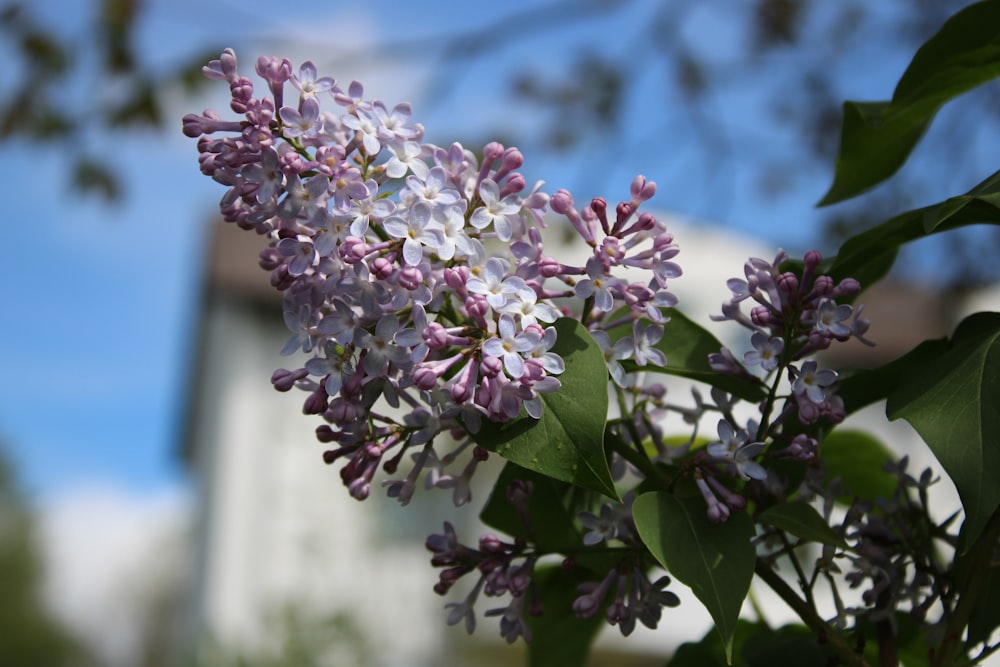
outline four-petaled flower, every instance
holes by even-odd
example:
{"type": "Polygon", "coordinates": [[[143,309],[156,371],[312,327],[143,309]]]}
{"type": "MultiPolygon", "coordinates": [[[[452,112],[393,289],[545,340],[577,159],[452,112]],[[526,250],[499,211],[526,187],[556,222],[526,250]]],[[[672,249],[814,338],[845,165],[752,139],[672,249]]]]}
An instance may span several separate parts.
{"type": "Polygon", "coordinates": [[[541,336],[536,331],[517,331],[513,316],[506,313],[500,316],[498,323],[498,336],[487,339],[482,346],[483,353],[489,356],[502,359],[505,370],[513,378],[520,378],[525,372],[523,353],[532,351],[539,343],[541,336]]]}
{"type": "Polygon", "coordinates": [[[747,366],[759,365],[766,371],[774,370],[778,366],[784,347],[784,341],[780,338],[773,338],[761,331],[757,331],[751,337],[751,343],[755,349],[745,352],[743,360],[747,366]]]}
{"type": "Polygon", "coordinates": [[[792,389],[796,395],[804,395],[815,404],[823,403],[827,397],[827,388],[837,381],[837,373],[828,369],[819,370],[817,362],[813,360],[804,362],[793,382],[792,389]]]}

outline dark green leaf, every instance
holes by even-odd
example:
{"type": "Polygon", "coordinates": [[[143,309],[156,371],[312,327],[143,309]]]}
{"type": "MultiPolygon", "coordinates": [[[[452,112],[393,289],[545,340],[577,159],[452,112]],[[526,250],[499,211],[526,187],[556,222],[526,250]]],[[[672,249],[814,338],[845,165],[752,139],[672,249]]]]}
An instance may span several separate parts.
{"type": "Polygon", "coordinates": [[[846,412],[850,414],[872,403],[886,399],[900,383],[904,371],[939,356],[947,347],[947,339],[939,339],[925,341],[909,352],[893,361],[876,368],[841,372],[837,394],[843,400],[846,412]]]}
{"type": "MultiPolygon", "coordinates": [[[[900,662],[907,667],[928,667],[930,663],[930,647],[925,634],[926,626],[912,614],[900,611],[895,613],[895,640],[900,662]]],[[[869,616],[862,615],[858,617],[855,627],[855,634],[865,640],[864,656],[870,665],[879,665],[879,654],[877,638],[877,629],[869,616]]]]}
{"type": "Polygon", "coordinates": [[[986,575],[976,579],[975,585],[981,589],[969,620],[967,641],[971,646],[989,640],[996,628],[1000,627],[1000,605],[996,604],[1000,596],[1000,566],[995,565],[986,571],[986,575]]]}
{"type": "Polygon", "coordinates": [[[950,222],[949,229],[954,228],[954,221],[986,222],[991,220],[995,225],[1000,218],[1000,172],[997,172],[976,186],[966,194],[947,200],[938,206],[935,215],[924,216],[924,233],[931,233],[944,224],[950,222]]]}
{"type": "Polygon", "coordinates": [[[507,423],[484,422],[481,431],[473,436],[478,444],[523,467],[553,478],[592,489],[619,501],[604,453],[603,440],[608,404],[607,384],[609,375],[601,349],[579,321],[563,317],[554,324],[559,335],[552,351],[565,359],[566,371],[558,377],[563,385],[557,392],[542,395],[545,410],[538,421],[524,414],[507,423]]]}
{"type": "Polygon", "coordinates": [[[842,482],[842,492],[840,498],[850,501],[854,498],[871,501],[878,497],[892,498],[897,485],[895,478],[883,469],[886,463],[895,459],[892,453],[878,440],[868,433],[846,429],[836,429],[825,437],[820,446],[820,456],[822,460],[827,482],[839,477],[842,482]]]}
{"type": "Polygon", "coordinates": [[[778,528],[808,542],[819,542],[844,549],[848,546],[841,537],[836,534],[814,507],[803,502],[788,502],[773,506],[755,517],[756,522],[767,524],[778,528]]]}
{"type": "Polygon", "coordinates": [[[827,205],[855,196],[890,177],[902,166],[941,106],[953,98],[1000,75],[1000,1],[988,0],[970,5],[950,18],[939,31],[919,49],[898,84],[890,102],[845,102],[840,149],[833,184],[819,205],[827,205]]]}
{"type": "Polygon", "coordinates": [[[788,625],[773,631],[764,628],[748,637],[742,648],[742,655],[747,667],[823,667],[830,664],[830,656],[813,632],[801,625],[788,625]]]}
{"type": "MultiPolygon", "coordinates": [[[[685,642],[678,647],[670,661],[667,663],[667,667],[723,667],[727,665],[726,650],[718,634],[714,629],[710,629],[698,642],[685,642]]],[[[737,623],[731,667],[748,667],[742,656],[744,643],[757,633],[770,631],[766,625],[741,619],[737,623]]]]}
{"type": "Polygon", "coordinates": [[[936,358],[908,369],[899,386],[888,398],[887,413],[891,419],[904,418],[917,430],[956,485],[966,514],[967,540],[972,543],[996,508],[1000,505],[1000,448],[1000,313],[979,313],[963,320],[957,329],[948,350],[936,358]]]}
{"type": "Polygon", "coordinates": [[[893,265],[898,249],[905,244],[929,235],[975,224],[987,224],[1000,225],[1000,208],[997,201],[1000,190],[1000,172],[997,172],[962,196],[950,199],[943,202],[903,213],[877,226],[850,238],[842,245],[829,270],[830,275],[838,280],[848,277],[856,278],[863,286],[869,286],[886,275],[893,265]]]}
{"type": "Polygon", "coordinates": [[[653,555],[675,577],[690,588],[710,613],[725,647],[727,661],[731,662],[733,653],[733,637],[742,604],[749,590],[756,561],[756,554],[751,542],[754,535],[753,523],[744,512],[733,513],[725,523],[713,524],[708,520],[704,500],[698,497],[681,499],[667,493],[645,493],[636,499],[633,508],[633,517],[641,539],[653,555]]]}
{"type": "Polygon", "coordinates": [[[619,559],[604,549],[583,547],[582,534],[576,527],[576,516],[579,511],[594,509],[595,493],[529,470],[508,462],[499,476],[489,498],[480,515],[483,523],[505,534],[534,542],[539,551],[547,553],[574,554],[574,559],[578,564],[602,575],[615,565],[619,559]],[[507,487],[515,479],[530,483],[534,489],[528,501],[529,529],[518,512],[506,498],[507,487]]]}
{"type": "MultiPolygon", "coordinates": [[[[656,347],[663,351],[667,358],[667,366],[662,368],[648,365],[641,368],[648,372],[660,372],[696,380],[721,389],[729,393],[749,401],[760,401],[766,396],[766,392],[760,381],[750,377],[743,378],[721,374],[711,369],[708,363],[708,355],[720,352],[723,346],[712,334],[676,309],[663,309],[664,314],[671,319],[664,326],[664,335],[656,347]]],[[[621,363],[630,372],[640,369],[632,361],[628,360],[621,363]]]]}
{"type": "Polygon", "coordinates": [[[541,596],[544,609],[540,617],[526,616],[532,632],[532,639],[528,646],[528,664],[532,667],[575,667],[587,664],[591,644],[604,623],[604,614],[600,611],[592,617],[584,619],[577,618],[572,611],[572,603],[578,597],[577,586],[587,580],[588,576],[582,571],[567,572],[557,567],[537,569],[533,580],[541,596]]]}

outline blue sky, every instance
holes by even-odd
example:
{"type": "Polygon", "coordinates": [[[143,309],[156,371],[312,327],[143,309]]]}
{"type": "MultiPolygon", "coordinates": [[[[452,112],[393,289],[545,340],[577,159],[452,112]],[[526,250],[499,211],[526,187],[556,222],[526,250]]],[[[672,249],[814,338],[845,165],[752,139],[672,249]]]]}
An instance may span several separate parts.
{"type": "MultiPolygon", "coordinates": [[[[222,189],[198,173],[194,143],[179,133],[181,114],[211,105],[225,111],[224,87],[215,86],[207,99],[169,104],[176,117],[166,132],[94,137],[95,147],[113,156],[126,178],[127,200],[109,207],[66,191],[62,177],[65,162],[55,149],[37,150],[22,141],[0,145],[0,187],[6,196],[5,224],[10,234],[0,293],[5,308],[0,349],[0,439],[12,453],[24,486],[35,499],[87,484],[109,484],[139,495],[185,486],[185,474],[177,456],[199,295],[201,263],[210,232],[208,225],[222,189]]],[[[633,62],[640,95],[628,106],[627,133],[618,144],[595,142],[593,161],[567,165],[558,157],[528,154],[527,179],[546,178],[550,191],[565,186],[591,197],[610,178],[609,200],[624,194],[631,175],[642,172],[661,184],[658,207],[721,222],[800,250],[813,236],[815,213],[810,210],[829,180],[828,166],[809,167],[781,200],[762,198],[755,185],[758,174],[738,164],[719,176],[684,123],[665,111],[681,101],[665,98],[655,75],[633,62]]],[[[294,13],[264,2],[207,2],[151,0],[140,30],[140,54],[145,61],[165,68],[212,44],[237,46],[247,74],[258,52],[314,59],[323,69],[328,47],[360,49],[368,41],[443,33],[461,24],[487,25],[493,18],[537,5],[534,1],[477,4],[474,18],[461,15],[470,4],[444,1],[421,3],[418,13],[411,2],[360,3],[296,2],[294,13]]],[[[411,99],[431,141],[443,143],[485,130],[529,126],[536,122],[529,108],[510,108],[504,76],[530,61],[544,68],[595,41],[627,62],[632,45],[625,38],[642,18],[625,13],[610,21],[532,32],[534,36],[445,75],[455,88],[444,100],[429,99],[423,84],[436,81],[433,68],[417,59],[387,70],[376,52],[344,65],[344,71],[323,71],[345,82],[365,74],[369,91],[390,103],[411,99]]],[[[738,89],[720,94],[714,105],[720,115],[737,110],[741,121],[726,142],[732,153],[752,152],[789,137],[771,134],[762,112],[763,92],[738,89]]],[[[843,74],[852,98],[887,97],[910,54],[894,54],[878,68],[860,66],[843,74]]],[[[706,10],[695,15],[684,31],[688,38],[716,45],[719,59],[731,57],[734,36],[721,11],[706,10]]],[[[69,34],[80,34],[85,16],[80,3],[40,0],[31,9],[69,34]]],[[[639,11],[655,4],[638,2],[639,11]]]]}

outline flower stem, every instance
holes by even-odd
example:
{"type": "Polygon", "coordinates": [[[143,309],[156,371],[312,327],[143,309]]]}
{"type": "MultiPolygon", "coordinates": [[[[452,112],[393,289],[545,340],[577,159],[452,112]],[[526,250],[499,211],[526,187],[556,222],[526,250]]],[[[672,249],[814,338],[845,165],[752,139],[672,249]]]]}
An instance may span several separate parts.
{"type": "Polygon", "coordinates": [[[944,639],[933,657],[930,667],[945,667],[954,664],[956,656],[963,645],[963,637],[982,588],[982,576],[991,566],[991,561],[994,549],[1000,536],[1000,507],[992,515],[989,521],[969,551],[963,556],[956,558],[956,565],[960,559],[967,559],[966,574],[960,583],[958,600],[946,628],[944,639]]]}
{"type": "Polygon", "coordinates": [[[848,667],[870,667],[862,655],[855,651],[847,642],[841,634],[832,629],[829,625],[816,611],[814,607],[800,597],[782,577],[773,570],[767,562],[758,558],[755,568],[755,573],[798,614],[800,618],[816,635],[820,642],[824,643],[834,651],[842,663],[848,667]]]}

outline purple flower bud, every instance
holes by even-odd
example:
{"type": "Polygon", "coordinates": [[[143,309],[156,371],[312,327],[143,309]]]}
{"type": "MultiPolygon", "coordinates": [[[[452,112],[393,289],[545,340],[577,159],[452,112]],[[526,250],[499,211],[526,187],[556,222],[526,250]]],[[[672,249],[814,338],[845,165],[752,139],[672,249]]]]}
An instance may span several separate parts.
{"type": "Polygon", "coordinates": [[[257,61],[255,70],[259,76],[267,81],[271,85],[283,83],[292,77],[292,64],[290,60],[286,58],[281,59],[274,57],[260,56],[257,61]]]}
{"type": "Polygon", "coordinates": [[[495,142],[490,142],[483,147],[483,163],[487,165],[492,165],[493,162],[503,156],[505,148],[501,143],[493,141],[495,142]]]}
{"type": "Polygon", "coordinates": [[[294,386],[297,381],[306,377],[308,373],[303,367],[294,371],[290,371],[285,369],[278,369],[272,374],[271,379],[272,384],[277,391],[283,392],[287,392],[294,386]]]}
{"type": "Polygon", "coordinates": [[[328,424],[322,424],[315,429],[317,440],[323,443],[329,443],[337,440],[337,434],[328,424]]]}
{"type": "Polygon", "coordinates": [[[761,305],[752,308],[750,313],[751,321],[758,326],[767,327],[771,325],[774,319],[771,309],[766,306],[761,305]]]}
{"type": "Polygon", "coordinates": [[[506,173],[519,168],[523,165],[524,161],[523,155],[520,150],[515,147],[510,147],[504,151],[501,169],[496,175],[496,178],[502,178],[506,173]]]}
{"type": "Polygon", "coordinates": [[[474,294],[468,296],[465,300],[465,306],[469,316],[480,328],[487,329],[487,316],[491,309],[485,297],[481,295],[474,294]]]}
{"type": "Polygon", "coordinates": [[[506,548],[502,541],[499,538],[492,534],[484,534],[479,539],[479,549],[485,553],[500,553],[504,552],[506,548]]]}
{"type": "Polygon", "coordinates": [[[352,236],[348,236],[339,247],[339,256],[348,264],[355,264],[362,261],[367,253],[366,245],[364,239],[352,236]]]}
{"type": "Polygon", "coordinates": [[[237,77],[230,82],[230,89],[232,97],[230,106],[233,111],[239,114],[247,114],[253,94],[253,82],[244,77],[237,77]]]}
{"type": "Polygon", "coordinates": [[[552,257],[545,256],[539,259],[537,266],[539,271],[539,275],[544,278],[551,278],[560,275],[562,272],[563,267],[558,260],[552,257]]]}
{"type": "Polygon", "coordinates": [[[329,421],[339,425],[350,424],[358,420],[358,409],[353,402],[347,400],[342,397],[336,397],[330,404],[329,408],[326,412],[325,416],[329,421]]]}
{"type": "Polygon", "coordinates": [[[234,50],[230,48],[225,48],[219,59],[210,61],[202,70],[203,73],[207,78],[230,81],[237,76],[237,58],[234,50]]]}
{"type": "Polygon", "coordinates": [[[480,364],[480,370],[483,375],[488,378],[495,378],[503,371],[503,363],[502,358],[490,356],[484,356],[480,364]]]}
{"type": "Polygon", "coordinates": [[[394,266],[391,261],[384,257],[377,257],[370,263],[370,269],[373,277],[379,280],[387,280],[392,274],[394,270],[394,266]]]}
{"type": "Polygon", "coordinates": [[[616,208],[616,222],[614,226],[615,232],[620,232],[627,220],[632,216],[634,209],[626,202],[620,202],[616,208]]]}
{"type": "Polygon", "coordinates": [[[611,234],[610,225],[607,216],[607,203],[605,199],[601,197],[595,197],[591,202],[589,208],[600,222],[603,230],[605,234],[611,234]]]}
{"type": "Polygon", "coordinates": [[[526,188],[526,182],[524,176],[519,173],[513,173],[503,183],[499,190],[499,197],[504,198],[512,194],[521,192],[526,188]]]}
{"type": "Polygon", "coordinates": [[[813,285],[812,292],[817,296],[831,296],[833,291],[834,286],[832,278],[830,276],[822,275],[817,277],[813,285]]]}
{"type": "Polygon", "coordinates": [[[560,189],[550,198],[550,207],[554,213],[567,216],[574,211],[574,203],[572,195],[566,189],[560,189]]]}
{"type": "Polygon", "coordinates": [[[322,414],[327,410],[328,404],[328,397],[326,392],[322,385],[318,389],[311,393],[304,403],[303,410],[303,414],[322,414]]]}
{"type": "Polygon", "coordinates": [[[808,251],[804,254],[804,265],[807,270],[814,271],[822,261],[822,254],[817,250],[813,249],[808,251]]]}
{"type": "Polygon", "coordinates": [[[783,293],[790,296],[794,295],[798,293],[799,285],[798,277],[795,274],[787,272],[780,275],[777,281],[777,285],[779,289],[783,293]]]}
{"type": "Polygon", "coordinates": [[[453,400],[457,403],[462,404],[467,403],[472,399],[476,386],[478,364],[469,361],[460,372],[451,388],[451,395],[453,400]]]}
{"type": "Polygon", "coordinates": [[[852,278],[845,278],[839,283],[833,291],[833,296],[838,297],[845,296],[850,297],[855,296],[862,290],[859,282],[852,278]]]}
{"type": "Polygon", "coordinates": [[[637,175],[633,180],[630,186],[630,192],[632,199],[632,204],[633,208],[637,207],[639,203],[650,200],[655,195],[656,189],[656,183],[652,181],[647,181],[646,177],[642,175],[637,175]]]}
{"type": "Polygon", "coordinates": [[[397,279],[400,286],[410,291],[417,289],[423,282],[423,276],[418,266],[407,265],[402,268],[399,273],[397,279]]]}

